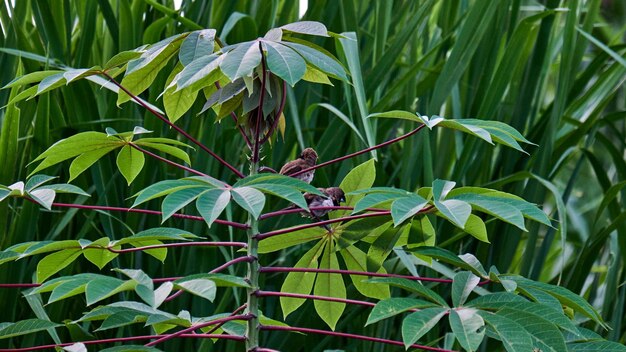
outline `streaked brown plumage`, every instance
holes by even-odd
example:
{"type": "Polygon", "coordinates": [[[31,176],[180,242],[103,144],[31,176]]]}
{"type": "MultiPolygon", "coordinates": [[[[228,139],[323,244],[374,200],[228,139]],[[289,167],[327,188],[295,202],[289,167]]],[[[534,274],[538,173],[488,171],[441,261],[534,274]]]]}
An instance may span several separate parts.
{"type": "MultiPolygon", "coordinates": [[[[331,187],[329,188],[318,188],[325,196],[325,197],[308,193],[304,193],[304,197],[309,207],[324,207],[339,206],[341,202],[345,202],[345,195],[342,189],[338,187],[331,187]]],[[[331,210],[327,209],[313,210],[309,213],[303,213],[304,216],[311,216],[315,218],[319,218],[327,214],[331,210]]]]}
{"type": "MultiPolygon", "coordinates": [[[[318,156],[314,149],[310,148],[305,148],[302,152],[298,159],[296,159],[287,163],[280,169],[279,173],[283,175],[289,176],[302,170],[309,168],[313,166],[317,163],[318,156]]],[[[307,183],[311,183],[313,179],[315,170],[309,171],[292,177],[299,179],[307,183]]]]}

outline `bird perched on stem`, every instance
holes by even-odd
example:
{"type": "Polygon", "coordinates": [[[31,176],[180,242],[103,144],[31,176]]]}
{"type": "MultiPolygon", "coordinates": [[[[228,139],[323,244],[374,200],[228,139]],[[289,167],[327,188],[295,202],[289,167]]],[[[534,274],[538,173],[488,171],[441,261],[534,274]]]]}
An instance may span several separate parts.
{"type": "MultiPolygon", "coordinates": [[[[307,148],[303,150],[298,159],[296,159],[287,163],[280,169],[279,173],[286,176],[290,176],[293,174],[316,165],[318,156],[314,149],[310,148],[307,148]]],[[[312,170],[293,177],[303,181],[310,184],[313,179],[315,170],[312,170]]]]}
{"type": "MultiPolygon", "coordinates": [[[[309,208],[314,207],[326,207],[339,206],[341,202],[345,202],[345,195],[342,189],[338,187],[332,187],[328,188],[317,188],[325,195],[323,196],[307,193],[303,194],[309,208]]],[[[309,213],[303,212],[303,216],[312,217],[318,219],[328,213],[331,209],[313,209],[309,213]]]]}

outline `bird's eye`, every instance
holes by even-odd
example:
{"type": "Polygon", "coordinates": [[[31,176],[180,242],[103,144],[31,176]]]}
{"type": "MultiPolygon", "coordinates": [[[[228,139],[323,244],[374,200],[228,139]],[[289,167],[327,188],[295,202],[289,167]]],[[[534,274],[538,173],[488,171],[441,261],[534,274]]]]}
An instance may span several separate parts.
{"type": "Polygon", "coordinates": [[[340,202],[344,202],[345,204],[346,200],[345,197],[341,197],[340,200],[340,202]]]}

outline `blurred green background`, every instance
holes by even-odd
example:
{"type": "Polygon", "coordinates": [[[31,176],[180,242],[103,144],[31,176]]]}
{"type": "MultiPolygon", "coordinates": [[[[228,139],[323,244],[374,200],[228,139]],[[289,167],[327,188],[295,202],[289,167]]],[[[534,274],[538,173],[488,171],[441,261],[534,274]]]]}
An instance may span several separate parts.
{"type": "MultiPolygon", "coordinates": [[[[222,42],[234,43],[259,37],[271,28],[302,19],[323,22],[333,33],[355,32],[358,41],[342,50],[332,39],[314,41],[338,56],[351,73],[351,85],[334,81],[335,86],[302,83],[288,91],[286,133],[264,152],[264,164],[276,168],[308,146],[316,147],[322,162],[389,139],[413,128],[411,122],[366,119],[367,114],[398,109],[451,118],[475,118],[499,120],[515,127],[538,146],[527,147],[528,155],[501,147],[493,147],[469,137],[437,129],[378,151],[377,185],[414,189],[431,183],[435,178],[454,180],[458,185],[491,187],[520,195],[542,206],[555,220],[553,229],[529,223],[529,233],[496,221],[487,222],[491,244],[480,243],[442,222],[437,225],[437,244],[458,253],[473,252],[485,265],[548,282],[562,284],[592,302],[614,330],[597,332],[614,341],[626,342],[626,256],[626,161],[626,90],[626,2],[618,0],[521,1],[403,1],[323,0],[309,1],[305,12],[297,1],[193,1],[183,0],[178,11],[171,0],[17,0],[0,2],[0,82],[3,86],[18,75],[60,65],[79,68],[101,65],[115,53],[158,41],[172,34],[203,28],[215,28],[222,42]]],[[[134,103],[117,107],[115,94],[85,80],[0,110],[0,185],[26,179],[28,163],[55,141],[82,131],[102,131],[109,126],[123,132],[137,125],[175,139],[177,135],[134,103]]],[[[19,242],[103,237],[119,238],[159,224],[158,216],[59,209],[48,212],[21,200],[0,203],[0,250],[19,242]]],[[[131,206],[128,197],[155,181],[183,177],[181,171],[151,160],[129,190],[110,157],[99,162],[73,182],[93,195],[89,198],[62,196],[59,201],[114,206],[131,206]]],[[[171,250],[164,265],[140,253],[121,256],[112,263],[114,267],[141,268],[154,278],[208,271],[236,255],[229,249],[179,248],[171,250]]],[[[196,116],[204,103],[199,101],[178,123],[235,166],[243,168],[247,151],[230,119],[216,125],[212,115],[196,116]]],[[[400,351],[399,347],[331,338],[274,332],[262,334],[263,345],[286,351],[342,348],[348,351],[400,351]]],[[[362,329],[369,310],[349,306],[336,330],[401,340],[395,319],[362,329]]],[[[163,306],[173,314],[185,308],[198,317],[238,307],[241,297],[222,290],[213,305],[185,294],[163,306]]],[[[27,301],[17,289],[0,289],[1,321],[15,321],[33,317],[37,302],[27,301]]],[[[205,224],[173,219],[164,224],[216,239],[243,239],[244,234],[218,225],[207,230],[205,224]]],[[[31,282],[37,258],[30,258],[0,266],[0,283],[31,282]]],[[[335,186],[353,166],[370,158],[366,155],[316,171],[316,187],[335,186]]],[[[52,320],[77,319],[86,309],[84,303],[69,300],[48,305],[46,310],[52,320]]],[[[230,182],[234,176],[202,152],[192,154],[192,167],[230,182]]],[[[297,326],[324,328],[309,301],[286,321],[297,326]]],[[[297,248],[261,258],[262,265],[292,265],[306,248],[297,248]]],[[[209,341],[173,340],[160,347],[165,349],[196,350],[213,344],[209,341]]],[[[157,105],[169,70],[164,70],[143,97],[157,105]]],[[[14,346],[28,346],[53,342],[46,333],[13,340],[14,346]]],[[[138,326],[95,334],[98,338],[149,333],[138,326]]],[[[263,312],[272,318],[283,319],[276,299],[268,299],[263,312]]],[[[264,277],[265,290],[279,290],[284,274],[264,277]]],[[[98,270],[81,259],[61,274],[98,270]]],[[[425,340],[436,341],[446,333],[444,324],[427,335],[425,340]]],[[[285,226],[291,219],[262,223],[262,231],[285,226]]],[[[66,165],[45,170],[67,182],[66,165]]],[[[215,350],[236,352],[238,344],[220,342],[215,350]]],[[[0,90],[0,105],[5,106],[12,91],[0,90]]],[[[245,221],[244,214],[228,211],[232,220],[245,221]]],[[[70,331],[58,329],[62,341],[70,340],[70,331]]],[[[394,258],[388,268],[406,272],[394,258]]],[[[244,267],[233,267],[231,274],[241,274],[244,267]]],[[[348,297],[362,298],[352,287],[348,297]]],[[[85,339],[74,329],[71,338],[85,339]]],[[[158,209],[159,202],[152,202],[146,208],[158,209]]],[[[439,275],[425,268],[421,274],[439,275]]]]}

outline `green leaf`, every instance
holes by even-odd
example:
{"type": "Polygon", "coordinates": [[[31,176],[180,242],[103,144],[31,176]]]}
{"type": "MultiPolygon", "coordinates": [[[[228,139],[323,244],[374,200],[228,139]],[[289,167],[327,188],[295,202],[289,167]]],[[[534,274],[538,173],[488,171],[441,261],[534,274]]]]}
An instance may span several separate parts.
{"type": "Polygon", "coordinates": [[[166,81],[166,87],[167,87],[163,93],[163,102],[167,116],[170,122],[175,122],[190,109],[196,99],[199,90],[194,87],[190,87],[178,90],[174,87],[170,87],[170,84],[182,70],[183,66],[179,63],[175,67],[170,74],[166,81]]]}
{"type": "Polygon", "coordinates": [[[287,46],[269,41],[264,42],[267,53],[267,64],[270,71],[285,81],[293,87],[303,76],[306,70],[306,64],[303,58],[296,52],[287,46]]]}
{"type": "Polygon", "coordinates": [[[85,294],[87,305],[91,305],[116,294],[123,291],[132,290],[138,284],[134,281],[124,281],[117,278],[104,276],[100,276],[96,279],[88,282],[85,288],[85,294]]]}
{"type": "Polygon", "coordinates": [[[438,294],[432,290],[417,282],[411,280],[399,278],[388,277],[384,278],[372,278],[367,281],[373,283],[385,284],[401,288],[410,292],[415,293],[435,303],[444,307],[448,307],[446,301],[438,294]]]}
{"type": "Polygon", "coordinates": [[[35,174],[39,171],[68,159],[78,156],[84,153],[98,150],[111,148],[113,149],[121,147],[125,144],[122,141],[110,138],[105,133],[97,132],[84,132],[59,141],[54,144],[32,161],[34,162],[42,160],[41,162],[29,175],[35,174]]]}
{"type": "Polygon", "coordinates": [[[26,74],[15,78],[1,89],[11,88],[23,85],[35,83],[39,82],[47,77],[63,73],[65,71],[59,70],[49,70],[45,71],[39,71],[26,74]]]}
{"type": "Polygon", "coordinates": [[[370,247],[367,254],[367,271],[377,271],[382,265],[388,256],[401,238],[407,238],[411,225],[410,223],[400,227],[387,228],[378,238],[376,238],[370,247]]]}
{"type": "Polygon", "coordinates": [[[565,288],[540,282],[533,281],[519,276],[504,276],[501,278],[510,279],[517,282],[518,286],[524,288],[534,288],[545,292],[553,296],[557,299],[564,305],[568,306],[577,311],[590,318],[603,327],[606,325],[602,319],[601,315],[584,299],[565,288]]]}
{"type": "Polygon", "coordinates": [[[283,249],[295,246],[304,243],[320,239],[327,234],[327,231],[321,227],[315,227],[291,232],[283,235],[264,238],[259,244],[258,252],[262,254],[274,252],[283,249]]]}
{"type": "Polygon", "coordinates": [[[207,188],[202,186],[198,184],[200,187],[182,189],[171,193],[166,196],[163,201],[161,206],[162,210],[162,223],[166,221],[170,217],[178,211],[196,199],[200,195],[207,191],[207,188]]]}
{"type": "MultiPolygon", "coordinates": [[[[280,292],[296,293],[301,294],[310,294],[314,284],[316,276],[316,273],[310,272],[290,272],[286,277],[281,287],[280,292]]],[[[320,241],[302,256],[294,266],[296,268],[318,268],[318,258],[324,248],[325,241],[320,241]]],[[[292,312],[298,309],[305,301],[304,299],[284,297],[280,297],[280,302],[284,318],[285,318],[292,312]]]]}
{"type": "Polygon", "coordinates": [[[211,189],[206,191],[199,196],[196,201],[196,208],[207,224],[210,229],[212,224],[229,204],[231,197],[230,191],[221,189],[211,189]]]}
{"type": "Polygon", "coordinates": [[[295,188],[302,192],[306,192],[318,195],[323,195],[318,189],[298,179],[291,177],[278,174],[256,174],[258,175],[249,176],[238,181],[232,186],[235,188],[245,186],[253,187],[258,184],[268,184],[285,186],[295,188]]]}
{"type": "Polygon", "coordinates": [[[164,153],[169,154],[181,160],[183,160],[186,164],[190,165],[191,164],[189,156],[186,152],[178,148],[166,144],[160,143],[144,142],[144,138],[135,142],[135,144],[158,150],[164,153]]]}
{"type": "Polygon", "coordinates": [[[0,339],[12,338],[13,337],[41,331],[62,326],[62,324],[57,324],[47,320],[37,319],[30,319],[12,323],[2,323],[0,326],[0,339]]]}
{"type": "Polygon", "coordinates": [[[263,193],[251,187],[244,186],[244,187],[233,188],[231,193],[234,201],[248,212],[257,220],[262,211],[265,204],[265,197],[263,193]]]}
{"type": "Polygon", "coordinates": [[[212,54],[214,49],[216,30],[214,29],[205,29],[191,32],[185,39],[181,45],[179,53],[179,60],[185,67],[189,64],[200,57],[212,54]]]}
{"type": "Polygon", "coordinates": [[[485,333],[485,323],[482,317],[477,312],[477,310],[469,308],[463,308],[459,309],[454,309],[450,311],[449,320],[452,331],[462,347],[466,350],[471,351],[476,351],[483,340],[485,333]]]}
{"type": "Polygon", "coordinates": [[[532,351],[533,346],[531,337],[527,330],[525,330],[523,326],[513,320],[500,315],[483,311],[478,311],[478,313],[499,337],[503,345],[508,352],[523,352],[532,351]]]}
{"type": "Polygon", "coordinates": [[[145,315],[137,312],[129,311],[125,311],[121,312],[118,312],[111,315],[104,320],[99,328],[94,331],[104,331],[110,329],[126,326],[137,323],[143,323],[147,319],[145,315]]]}
{"type": "MultiPolygon", "coordinates": [[[[100,269],[104,268],[105,265],[117,257],[119,254],[110,251],[106,249],[109,245],[110,239],[106,237],[103,237],[91,243],[89,247],[101,246],[105,248],[89,248],[85,249],[83,253],[86,259],[90,261],[100,269]]],[[[117,249],[119,250],[121,246],[112,247],[113,249],[117,249]]]]}
{"type": "Polygon", "coordinates": [[[107,61],[103,66],[103,70],[109,70],[115,67],[123,65],[132,60],[139,58],[142,54],[142,52],[135,50],[131,50],[127,51],[123,51],[116,54],[107,61]]]}
{"type": "Polygon", "coordinates": [[[407,249],[407,251],[412,252],[417,255],[421,255],[437,259],[463,269],[468,270],[479,276],[488,276],[483,270],[479,270],[463,260],[463,259],[451,252],[442,248],[437,247],[425,246],[420,247],[407,249]]]}
{"type": "Polygon", "coordinates": [[[137,176],[144,166],[145,160],[143,153],[135,149],[128,145],[125,145],[120,151],[117,157],[116,162],[118,168],[120,172],[126,180],[129,186],[137,176]]]}
{"type": "Polygon", "coordinates": [[[395,193],[371,193],[366,195],[356,203],[352,212],[354,214],[363,211],[368,208],[374,208],[383,204],[399,198],[404,197],[402,195],[395,193]]]}
{"type": "MultiPolygon", "coordinates": [[[[180,190],[197,187],[203,185],[191,179],[182,179],[180,180],[167,180],[158,182],[142,190],[133,196],[137,197],[135,201],[132,206],[133,207],[148,201],[180,190]]],[[[209,185],[205,184],[208,189],[209,185]]]]}
{"type": "Polygon", "coordinates": [[[216,273],[202,273],[200,274],[196,274],[190,275],[177,279],[174,283],[176,284],[200,279],[211,280],[216,286],[221,287],[236,287],[249,288],[250,284],[242,277],[216,273]]]}
{"type": "Polygon", "coordinates": [[[476,210],[484,212],[513,225],[524,231],[527,231],[524,224],[524,217],[521,210],[515,206],[519,203],[515,200],[503,198],[487,197],[481,195],[467,194],[463,194],[455,197],[454,198],[471,204],[476,210]]]}
{"type": "Polygon", "coordinates": [[[332,77],[345,81],[347,81],[347,76],[344,67],[335,59],[313,48],[300,44],[292,42],[283,42],[281,43],[293,49],[306,60],[307,63],[332,77]]]}
{"type": "MultiPolygon", "coordinates": [[[[48,299],[48,304],[68,298],[85,292],[86,286],[88,282],[94,279],[94,276],[80,275],[80,274],[72,277],[66,278],[68,277],[59,278],[67,281],[60,281],[54,285],[52,285],[53,289],[48,299]]],[[[41,290],[41,292],[45,292],[45,290],[41,290]]],[[[54,280],[52,280],[47,283],[50,283],[54,280]]]]}
{"type": "Polygon", "coordinates": [[[560,330],[549,320],[542,316],[530,313],[526,311],[522,311],[506,307],[496,313],[500,316],[508,318],[516,322],[525,328],[531,335],[533,342],[533,346],[545,352],[565,352],[569,351],[566,347],[565,340],[560,330]]]}
{"type": "Polygon", "coordinates": [[[323,23],[312,21],[298,21],[300,22],[295,22],[279,27],[281,30],[302,34],[329,37],[328,32],[326,28],[323,23]]]}
{"type": "Polygon", "coordinates": [[[458,200],[452,199],[448,200],[444,200],[449,192],[454,186],[455,182],[440,180],[434,180],[432,189],[434,198],[434,206],[441,212],[442,216],[460,228],[464,228],[467,221],[471,213],[471,207],[468,203],[458,200]]]}
{"type": "Polygon", "coordinates": [[[412,217],[425,207],[428,203],[428,201],[420,196],[415,194],[411,194],[411,195],[397,199],[392,204],[391,211],[392,219],[393,217],[394,226],[397,226],[404,222],[407,219],[412,217]]]}
{"type": "Polygon", "coordinates": [[[183,290],[190,293],[206,299],[212,302],[215,298],[217,290],[216,289],[216,285],[214,281],[209,279],[194,279],[175,283],[175,287],[183,290]]]}
{"type": "Polygon", "coordinates": [[[229,78],[231,82],[244,76],[250,76],[255,68],[261,63],[261,49],[258,41],[239,43],[234,49],[225,54],[225,57],[219,65],[220,68],[225,75],[229,78]]]}
{"type": "Polygon", "coordinates": [[[420,299],[399,297],[394,297],[379,301],[369,314],[366,324],[366,326],[413,309],[421,309],[434,307],[434,304],[420,299]]]}
{"type": "Polygon", "coordinates": [[[250,187],[262,191],[284,199],[292,203],[305,210],[308,210],[308,206],[302,194],[298,189],[293,187],[273,184],[256,183],[250,187]]]}
{"type": "MultiPolygon", "coordinates": [[[[378,299],[386,299],[390,297],[390,291],[388,287],[383,285],[378,285],[366,282],[365,277],[361,275],[349,275],[356,289],[362,294],[367,297],[378,299]]],[[[347,270],[364,272],[367,271],[367,255],[357,247],[351,245],[340,251],[340,253],[345,263],[347,270]]],[[[386,273],[386,270],[381,266],[376,272],[382,273],[386,273]]]]}
{"type": "Polygon", "coordinates": [[[43,258],[37,265],[36,277],[36,282],[40,283],[44,281],[48,278],[66,267],[79,257],[82,253],[82,249],[79,248],[75,249],[66,249],[49,255],[43,258]]]}
{"type": "Polygon", "coordinates": [[[200,237],[184,230],[173,228],[162,227],[158,228],[153,228],[139,232],[134,235],[112,242],[111,245],[116,245],[129,244],[134,245],[144,241],[153,240],[160,240],[183,241],[200,237]]]}
{"type": "Polygon", "coordinates": [[[67,193],[80,195],[85,196],[90,196],[90,195],[80,188],[74,185],[68,184],[54,184],[50,185],[46,185],[38,188],[40,189],[51,190],[58,194],[59,193],[67,193]]]}
{"type": "Polygon", "coordinates": [[[173,80],[170,84],[176,84],[177,88],[175,89],[178,91],[191,87],[198,89],[212,85],[219,80],[222,75],[219,67],[225,57],[225,55],[218,56],[217,54],[207,56],[203,56],[193,61],[184,68],[173,80]]]}
{"type": "Polygon", "coordinates": [[[29,178],[24,187],[25,191],[31,191],[45,183],[57,178],[58,177],[43,175],[35,175],[30,178],[29,178]]]}
{"type": "MultiPolygon", "coordinates": [[[[339,187],[343,190],[346,195],[346,206],[353,206],[364,196],[357,194],[348,194],[354,191],[366,189],[372,187],[376,177],[375,160],[371,159],[352,169],[343,179],[339,187]]],[[[344,216],[350,212],[348,211],[336,211],[329,214],[329,218],[338,218],[344,216]]]]}
{"type": "Polygon", "coordinates": [[[609,351],[614,352],[626,352],[626,346],[622,344],[616,342],[610,341],[603,340],[599,341],[593,341],[576,343],[568,345],[568,351],[573,352],[605,352],[609,351]]]}
{"type": "Polygon", "coordinates": [[[438,307],[434,307],[432,308],[426,308],[410,314],[403,320],[402,327],[402,336],[404,344],[407,349],[420,338],[433,328],[446,313],[449,309],[438,307]]]}
{"type": "Polygon", "coordinates": [[[464,231],[481,241],[486,243],[490,243],[488,237],[486,227],[484,221],[479,217],[471,213],[465,225],[464,231]]]}
{"type": "Polygon", "coordinates": [[[54,190],[41,188],[42,189],[37,189],[32,191],[28,193],[32,199],[45,208],[50,210],[56,194],[54,190]]]}
{"type": "Polygon", "coordinates": [[[70,165],[69,170],[70,174],[69,181],[73,180],[86,170],[98,160],[110,152],[121,147],[120,143],[99,149],[83,153],[74,159],[70,165]]]}
{"type": "MultiPolygon", "coordinates": [[[[184,36],[179,34],[168,38],[158,43],[152,45],[142,54],[140,58],[130,61],[124,77],[122,80],[121,85],[134,95],[137,96],[151,85],[156,78],[158,73],[164,68],[172,57],[174,57],[182,42],[180,39],[184,36]]],[[[118,106],[132,98],[120,89],[117,101],[118,106]]]]}
{"type": "Polygon", "coordinates": [[[453,278],[452,289],[452,299],[454,306],[459,306],[463,305],[473,290],[479,284],[480,278],[472,273],[467,271],[457,273],[453,278]]]}
{"type": "MultiPolygon", "coordinates": [[[[314,294],[318,296],[332,297],[346,299],[346,289],[341,274],[321,273],[317,273],[317,277],[315,281],[314,294]]],[[[342,315],[346,305],[345,303],[334,302],[318,300],[314,300],[314,306],[321,319],[334,331],[337,323],[342,315]]],[[[326,269],[339,270],[339,266],[336,253],[333,249],[331,243],[333,242],[328,242],[322,256],[319,267],[321,269],[326,269]]]]}

